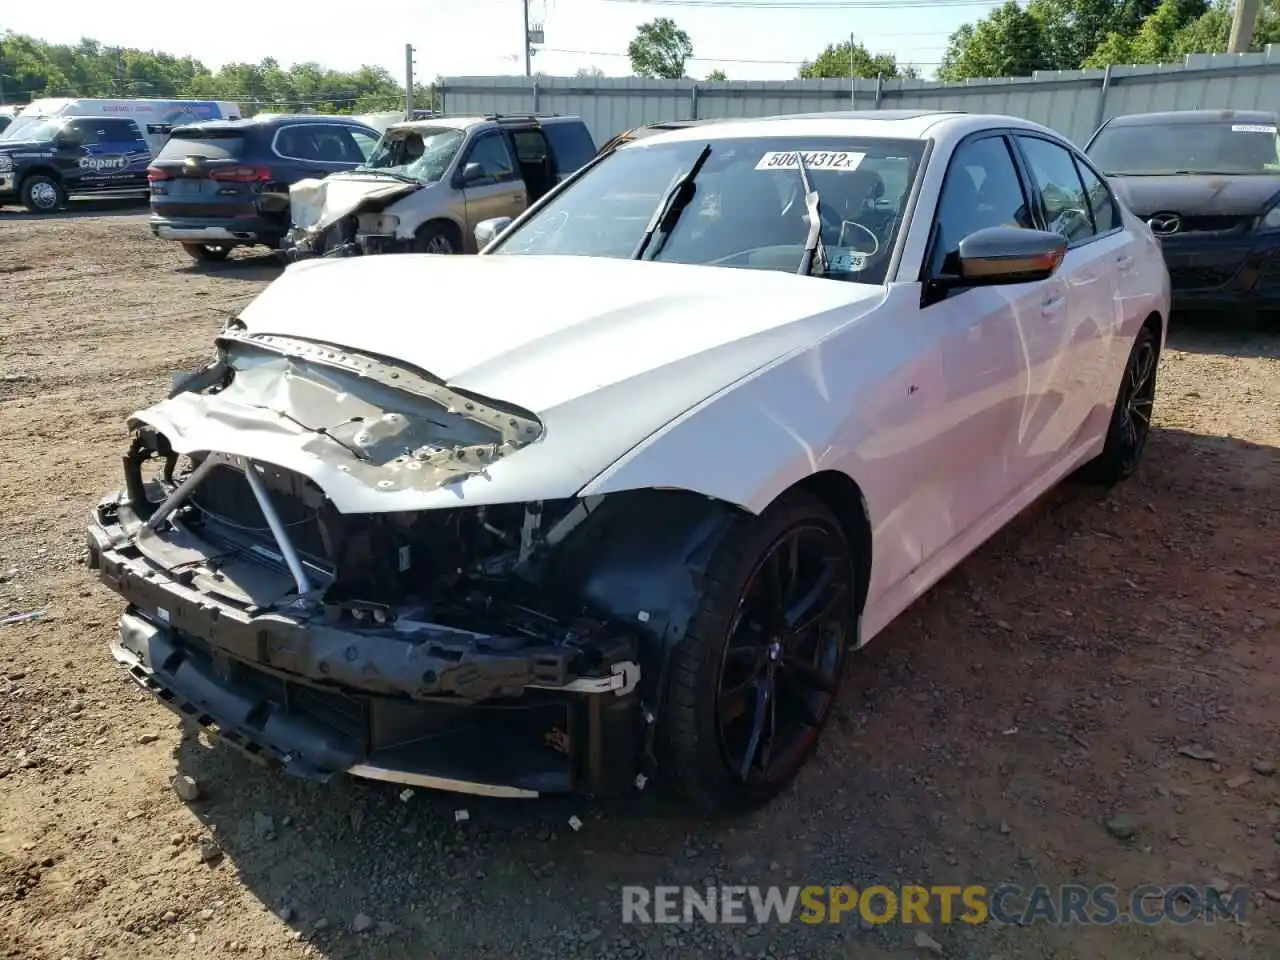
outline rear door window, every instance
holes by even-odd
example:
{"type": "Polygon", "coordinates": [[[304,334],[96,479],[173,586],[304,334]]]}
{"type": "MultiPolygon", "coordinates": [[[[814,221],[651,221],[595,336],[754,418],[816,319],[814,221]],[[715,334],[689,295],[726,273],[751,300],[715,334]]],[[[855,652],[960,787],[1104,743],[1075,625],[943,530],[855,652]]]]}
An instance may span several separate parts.
{"type": "Polygon", "coordinates": [[[588,162],[596,155],[596,147],[584,124],[576,122],[543,124],[542,130],[550,144],[555,160],[556,168],[560,174],[569,174],[588,162]]]}
{"type": "Polygon", "coordinates": [[[1084,163],[1077,156],[1076,163],[1093,216],[1097,234],[1104,234],[1121,226],[1121,217],[1113,195],[1107,186],[1088,164],[1084,163]]]}
{"type": "Polygon", "coordinates": [[[317,124],[309,128],[317,159],[325,163],[342,163],[354,165],[362,163],[365,157],[353,138],[351,128],[341,125],[321,125],[317,124]]]}
{"type": "Polygon", "coordinates": [[[105,137],[101,142],[108,143],[130,144],[142,139],[141,131],[134,121],[125,119],[104,119],[99,126],[105,137]]]}
{"type": "Polygon", "coordinates": [[[1060,233],[1073,245],[1087,241],[1095,234],[1088,201],[1071,153],[1062,146],[1041,138],[1019,135],[1017,139],[1027,160],[1039,195],[1048,229],[1060,233]]]}
{"type": "Polygon", "coordinates": [[[313,125],[299,125],[283,126],[276,134],[274,140],[274,149],[283,158],[313,162],[322,160],[312,132],[313,125]]]}
{"type": "Polygon", "coordinates": [[[72,120],[66,125],[65,132],[69,140],[80,146],[91,146],[100,143],[105,136],[105,130],[101,121],[96,118],[78,118],[72,120]]]}

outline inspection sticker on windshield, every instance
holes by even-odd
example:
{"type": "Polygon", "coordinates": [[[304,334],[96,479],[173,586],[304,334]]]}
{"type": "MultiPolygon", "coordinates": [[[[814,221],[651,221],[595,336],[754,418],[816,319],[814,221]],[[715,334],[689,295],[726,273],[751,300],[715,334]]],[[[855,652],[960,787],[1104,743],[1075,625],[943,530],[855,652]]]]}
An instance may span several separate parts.
{"type": "Polygon", "coordinates": [[[1277,127],[1273,125],[1257,124],[1233,124],[1231,128],[1233,132],[1252,133],[1268,134],[1275,135],[1277,132],[1277,127]]]}
{"type": "Polygon", "coordinates": [[[828,251],[828,273],[841,273],[860,272],[865,269],[869,255],[863,252],[842,248],[835,248],[828,251]]]}
{"type": "MultiPolygon", "coordinates": [[[[840,171],[852,171],[857,169],[864,158],[866,153],[833,151],[807,151],[802,151],[804,165],[807,170],[840,171]]],[[[794,170],[798,169],[797,154],[794,150],[789,152],[766,152],[755,166],[755,170],[794,170]]]]}

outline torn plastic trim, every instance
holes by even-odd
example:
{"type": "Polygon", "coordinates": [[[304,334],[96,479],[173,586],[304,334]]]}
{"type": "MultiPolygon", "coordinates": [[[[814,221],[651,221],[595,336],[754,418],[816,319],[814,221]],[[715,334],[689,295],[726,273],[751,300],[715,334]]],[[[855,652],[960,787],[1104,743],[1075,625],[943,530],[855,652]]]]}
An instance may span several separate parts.
{"type": "Polygon", "coordinates": [[[514,799],[537,799],[541,794],[537,791],[511,786],[487,783],[395,770],[369,764],[355,764],[346,771],[350,775],[362,778],[477,796],[514,799]]]}
{"type": "Polygon", "coordinates": [[[195,457],[207,450],[222,450],[304,472],[324,487],[351,482],[381,492],[432,491],[477,474],[485,474],[491,465],[542,438],[543,423],[533,413],[454,389],[425,372],[329,344],[289,337],[242,333],[229,327],[218,339],[219,356],[207,366],[176,382],[169,398],[134,414],[128,423],[135,431],[134,445],[126,459],[126,476],[135,476],[140,461],[159,454],[172,463],[178,451],[195,457]]]}
{"type": "Polygon", "coordinates": [[[109,648],[112,655],[133,682],[187,722],[197,724],[216,741],[262,765],[278,764],[287,774],[326,784],[337,774],[472,795],[507,798],[538,798],[544,790],[460,776],[461,770],[447,774],[395,766],[369,752],[368,745],[351,742],[316,725],[266,706],[253,691],[199,670],[181,652],[168,632],[135,613],[125,612],[109,648]]]}
{"type": "Polygon", "coordinates": [[[405,364],[393,363],[334,344],[278,335],[241,332],[229,326],[216,339],[221,356],[236,344],[273,352],[290,360],[300,360],[337,369],[393,389],[433,401],[446,409],[450,414],[474,421],[497,431],[505,439],[523,446],[542,434],[543,424],[532,412],[450,387],[441,379],[405,364]]]}
{"type": "Polygon", "coordinates": [[[326,618],[317,611],[249,612],[184,583],[182,574],[167,574],[139,552],[136,545],[103,526],[95,514],[89,530],[89,558],[103,582],[129,604],[167,626],[206,641],[231,656],[264,671],[297,678],[331,688],[425,700],[444,698],[466,703],[519,695],[527,688],[586,694],[627,693],[640,681],[635,641],[618,633],[598,633],[574,642],[540,641],[525,635],[482,633],[417,619],[353,628],[326,618]],[[578,673],[584,662],[599,662],[586,673],[578,673]]]}

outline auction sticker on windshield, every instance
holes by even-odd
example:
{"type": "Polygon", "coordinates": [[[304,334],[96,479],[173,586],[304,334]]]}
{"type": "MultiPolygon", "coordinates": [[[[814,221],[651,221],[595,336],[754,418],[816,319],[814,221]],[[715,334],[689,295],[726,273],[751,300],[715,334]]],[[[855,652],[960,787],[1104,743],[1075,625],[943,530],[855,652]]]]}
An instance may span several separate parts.
{"type": "Polygon", "coordinates": [[[1275,135],[1277,132],[1277,127],[1273,125],[1255,124],[1233,124],[1231,128],[1233,132],[1252,133],[1268,134],[1275,135]]]}
{"type": "MultiPolygon", "coordinates": [[[[838,171],[852,171],[857,169],[864,158],[866,153],[835,151],[807,151],[801,151],[805,168],[809,170],[838,171]]],[[[756,165],[755,170],[798,169],[797,152],[793,151],[781,152],[776,151],[765,153],[756,165]]]]}

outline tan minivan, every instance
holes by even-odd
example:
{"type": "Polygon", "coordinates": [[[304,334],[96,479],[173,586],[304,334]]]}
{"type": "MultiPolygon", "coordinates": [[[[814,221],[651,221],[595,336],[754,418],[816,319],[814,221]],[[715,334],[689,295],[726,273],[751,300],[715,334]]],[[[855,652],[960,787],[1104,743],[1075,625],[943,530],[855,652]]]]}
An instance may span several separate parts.
{"type": "Polygon", "coordinates": [[[286,259],[399,252],[476,253],[475,228],[481,221],[516,217],[555,185],[593,158],[597,148],[581,118],[568,116],[490,115],[481,117],[437,117],[389,126],[366,163],[350,171],[295,183],[290,192],[292,227],[282,246],[286,259]]]}

